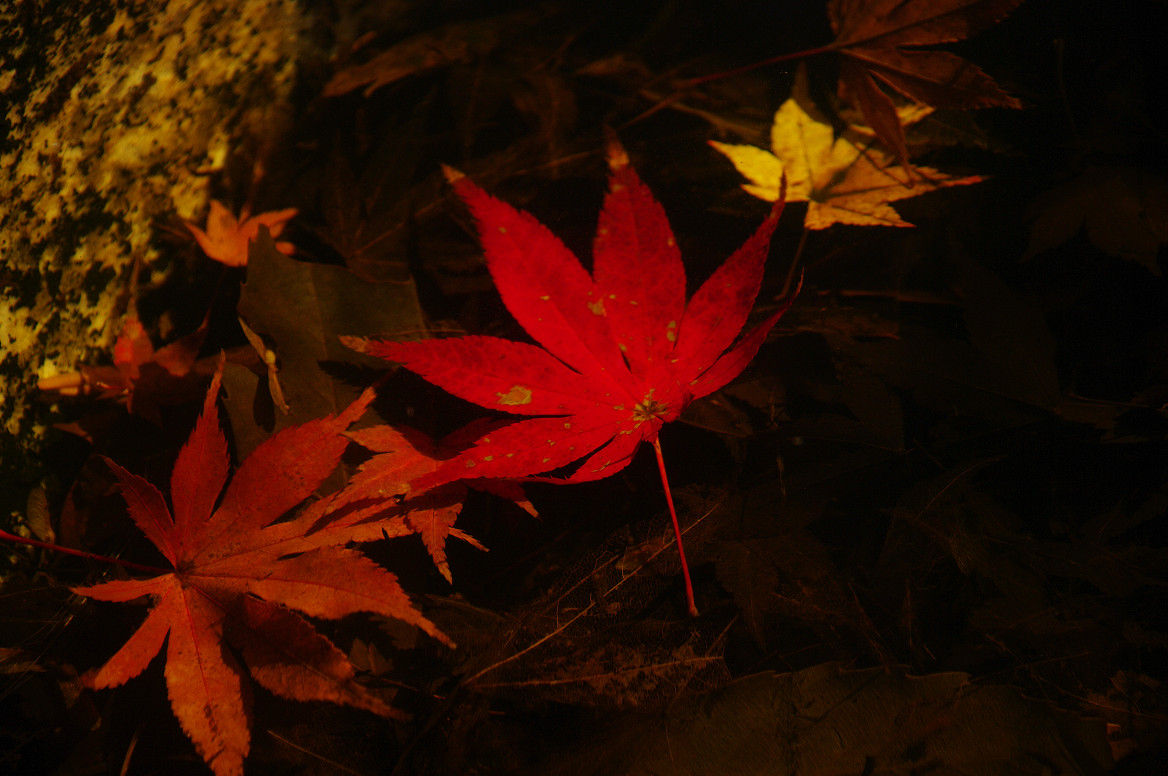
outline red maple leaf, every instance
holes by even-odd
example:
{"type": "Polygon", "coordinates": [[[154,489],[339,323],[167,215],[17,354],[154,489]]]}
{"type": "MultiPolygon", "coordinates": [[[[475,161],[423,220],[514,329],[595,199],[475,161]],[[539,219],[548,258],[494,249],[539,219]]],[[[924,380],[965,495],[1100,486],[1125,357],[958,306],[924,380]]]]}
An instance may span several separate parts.
{"type": "Polygon", "coordinates": [[[237,649],[255,680],[280,697],[340,702],[390,717],[395,711],[356,682],[349,659],[293,609],[314,617],[334,619],[363,610],[403,620],[448,643],[435,626],[414,608],[394,576],[355,550],[344,548],[345,532],[313,532],[321,510],[313,507],[291,521],[275,521],[312,494],[336,466],[348,442],[342,432],[363,413],[374,396],[371,389],[340,414],[285,429],[259,446],[242,464],[224,491],[228,473],[227,443],[219,424],[216,405],[221,369],[214,376],[197,425],[178,456],[171,478],[172,513],[160,492],[146,480],[107,460],[120,484],[131,518],[173,567],[149,578],[113,581],[74,589],[77,593],[104,601],[128,601],[150,595],[155,603],[141,626],[105,665],[83,677],[91,688],[115,687],[142,672],[167,641],[166,680],[173,711],[198,751],[217,775],[241,774],[250,741],[250,689],[228,643],[237,649]]]}
{"type": "MultiPolygon", "coordinates": [[[[507,307],[539,346],[482,336],[418,342],[394,342],[345,338],[350,347],[400,363],[457,396],[489,408],[533,418],[506,425],[479,438],[473,446],[411,484],[418,490],[463,478],[519,478],[553,471],[584,458],[575,472],[554,482],[579,482],[607,477],[627,466],[642,441],[653,444],[665,479],[657,431],[696,399],[721,388],[745,368],[791,300],[732,347],[749,314],[760,286],[769,242],[782,208],[782,197],[757,231],[704,283],[687,304],[684,266],[663,209],[634,172],[623,149],[613,142],[607,155],[612,174],[593,248],[594,269],[591,276],[561,241],[530,215],[491,197],[455,170],[447,170],[448,179],[476,217],[488,267],[507,307]]],[[[685,561],[681,555],[691,611],[695,611],[685,561]]]]}

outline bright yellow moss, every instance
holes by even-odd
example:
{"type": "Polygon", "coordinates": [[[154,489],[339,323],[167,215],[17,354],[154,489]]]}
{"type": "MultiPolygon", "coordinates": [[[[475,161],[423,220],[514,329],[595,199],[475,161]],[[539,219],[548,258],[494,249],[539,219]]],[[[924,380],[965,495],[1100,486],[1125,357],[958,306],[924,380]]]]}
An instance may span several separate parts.
{"type": "Polygon", "coordinates": [[[195,219],[206,205],[208,177],[243,140],[277,134],[298,62],[303,58],[308,21],[298,0],[148,0],[114,11],[106,0],[78,0],[42,6],[37,30],[20,28],[21,17],[5,6],[0,11],[0,99],[11,128],[0,155],[0,255],[9,274],[0,294],[0,343],[5,344],[0,370],[0,411],[7,433],[27,436],[33,431],[30,395],[42,363],[70,370],[109,346],[133,261],[148,269],[159,259],[151,239],[157,218],[172,214],[195,219]]]}

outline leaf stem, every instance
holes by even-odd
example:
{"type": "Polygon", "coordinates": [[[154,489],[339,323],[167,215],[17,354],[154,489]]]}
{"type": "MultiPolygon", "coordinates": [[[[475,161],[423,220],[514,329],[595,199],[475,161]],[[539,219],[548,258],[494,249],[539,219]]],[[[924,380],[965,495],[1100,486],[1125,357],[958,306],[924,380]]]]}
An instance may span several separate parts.
{"type": "Polygon", "coordinates": [[[659,439],[654,438],[652,443],[657,459],[659,471],[675,534],[677,545],[685,586],[688,608],[688,612],[691,617],[698,617],[698,612],[695,603],[691,579],[683,547],[682,536],[668,480],[662,451],[660,446],[659,439]]]}
{"type": "Polygon", "coordinates": [[[783,299],[787,298],[790,291],[795,272],[798,268],[802,254],[810,231],[805,225],[802,234],[789,268],[784,285],[777,299],[783,299]]]}
{"type": "Polygon", "coordinates": [[[798,59],[802,59],[837,50],[834,45],[826,45],[806,50],[780,55],[727,71],[707,75],[690,79],[681,84],[681,88],[689,88],[712,81],[718,80],[751,71],[767,65],[798,59]]]}
{"type": "Polygon", "coordinates": [[[156,574],[169,573],[169,570],[137,563],[125,560],[74,549],[60,545],[33,539],[21,537],[0,529],[0,540],[24,544],[96,561],[119,565],[129,569],[156,574]]]}

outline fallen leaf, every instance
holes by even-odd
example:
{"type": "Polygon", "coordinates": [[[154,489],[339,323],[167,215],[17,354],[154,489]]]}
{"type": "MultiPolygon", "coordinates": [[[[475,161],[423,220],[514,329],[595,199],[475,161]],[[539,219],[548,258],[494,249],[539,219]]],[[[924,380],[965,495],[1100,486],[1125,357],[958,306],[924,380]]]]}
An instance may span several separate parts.
{"type": "Polygon", "coordinates": [[[352,348],[399,363],[463,399],[504,412],[537,417],[503,426],[412,484],[419,491],[464,478],[531,478],[588,458],[566,478],[538,478],[559,483],[599,480],[626,468],[642,441],[653,444],[676,536],[690,615],[697,615],[678,522],[657,437],[662,425],[676,419],[687,405],[727,384],[745,368],[797,293],[729,351],[748,316],[760,286],[770,239],[782,208],[782,198],[753,236],[708,279],[687,305],[684,265],[663,209],[631,168],[626,152],[613,139],[607,156],[612,176],[594,243],[594,268],[591,276],[561,242],[534,218],[487,195],[462,174],[448,169],[446,176],[476,216],[488,266],[506,306],[541,347],[488,336],[406,343],[345,339],[352,348]]]}
{"type": "Polygon", "coordinates": [[[499,424],[476,422],[449,435],[437,444],[422,433],[409,428],[394,428],[383,425],[348,432],[347,436],[376,455],[361,465],[345,489],[330,500],[329,512],[335,513],[356,502],[366,502],[364,512],[368,513],[372,501],[387,504],[373,519],[354,520],[352,515],[333,521],[332,530],[341,530],[348,525],[352,541],[366,541],[415,533],[419,535],[439,571],[448,582],[453,582],[445,548],[447,538],[453,536],[483,551],[487,549],[473,537],[454,526],[467,494],[467,486],[477,487],[513,501],[531,515],[537,514],[520,487],[513,483],[486,481],[455,482],[421,493],[416,492],[407,500],[399,504],[395,498],[410,492],[410,482],[437,470],[445,460],[460,452],[468,444],[499,424]]]}
{"type": "Polygon", "coordinates": [[[295,260],[278,251],[269,236],[263,234],[252,244],[246,282],[241,291],[238,312],[255,332],[265,338],[280,357],[280,390],[291,410],[287,415],[271,412],[267,376],[241,367],[226,370],[223,381],[228,394],[227,407],[237,452],[244,457],[271,432],[343,409],[359,392],[348,381],[339,379],[334,368],[381,367],[383,362],[358,355],[338,342],[337,333],[370,335],[378,333],[424,330],[414,282],[370,282],[343,267],[295,260]],[[258,391],[270,417],[259,417],[255,399],[258,391]]]}
{"type": "Polygon", "coordinates": [[[131,384],[140,376],[140,367],[153,359],[154,353],[153,345],[143,325],[135,312],[131,312],[125,318],[121,332],[115,342],[113,353],[115,365],[122,374],[127,384],[131,384]]]}
{"type": "Polygon", "coordinates": [[[747,626],[760,646],[766,646],[769,637],[772,644],[790,625],[790,619],[799,620],[821,629],[826,640],[856,644],[853,648],[863,653],[864,649],[883,664],[890,659],[879,632],[829,558],[823,545],[805,530],[780,537],[754,538],[722,543],[716,568],[721,582],[733,595],[747,626]]]}
{"type": "Polygon", "coordinates": [[[161,426],[160,405],[182,403],[191,399],[192,387],[197,383],[190,378],[198,362],[198,354],[209,328],[209,321],[205,318],[197,329],[156,350],[136,313],[132,309],[126,316],[113,349],[114,366],[83,366],[77,372],[55,375],[38,381],[38,390],[66,396],[94,395],[98,398],[123,400],[127,409],[161,426]]]}
{"type": "MultiPolygon", "coordinates": [[[[679,699],[720,687],[731,677],[723,656],[726,636],[724,620],[695,620],[662,616],[661,601],[676,589],[677,557],[669,518],[659,513],[632,529],[625,525],[589,553],[540,584],[542,595],[505,615],[473,610],[462,600],[435,601],[434,618],[466,644],[468,659],[460,666],[466,690],[505,699],[513,706],[537,712],[551,703],[605,710],[634,709],[644,714],[662,713],[679,699]]],[[[675,494],[687,513],[701,515],[687,524],[686,539],[697,539],[698,557],[710,561],[718,500],[689,487],[675,494]]],[[[620,509],[614,502],[607,509],[620,509]]]]}
{"type": "Polygon", "coordinates": [[[227,442],[219,425],[216,403],[221,373],[216,372],[194,431],[179,454],[171,478],[172,511],[153,484],[106,459],[119,482],[132,519],[174,569],[150,578],[121,580],[74,588],[74,592],[100,600],[125,602],[150,595],[155,603],[141,626],[106,664],[84,676],[91,688],[115,687],[140,674],[168,641],[165,675],[172,709],[195,748],[217,775],[241,774],[250,743],[250,689],[230,645],[240,653],[254,679],[278,696],[303,700],[327,700],[390,716],[397,712],[356,682],[353,669],[343,654],[293,610],[331,620],[362,610],[400,619],[444,641],[445,637],[414,608],[394,576],[356,551],[342,547],[343,536],[304,536],[317,514],[282,522],[275,521],[310,495],[336,466],[348,441],[341,433],[364,412],[374,396],[371,389],[342,413],[286,429],[255,450],[223,490],[228,474],[227,442]]]}
{"type": "Polygon", "coordinates": [[[1016,688],[971,682],[969,674],[952,672],[913,676],[903,667],[848,670],[830,662],[792,673],[762,673],[743,677],[714,692],[673,705],[665,714],[610,718],[605,730],[583,739],[574,751],[557,751],[554,760],[539,764],[540,774],[681,774],[704,773],[745,774],[911,774],[915,773],[1031,775],[1103,773],[1113,764],[1102,721],[1082,719],[1049,703],[1025,698],[1016,688]]]}
{"type": "Polygon", "coordinates": [[[1158,258],[1161,247],[1168,243],[1168,182],[1153,172],[1132,167],[1098,165],[1089,167],[1073,179],[1043,194],[1031,206],[1029,214],[1033,220],[1028,248],[1023,258],[1028,259],[1061,245],[1085,229],[1088,238],[1097,247],[1110,255],[1140,263],[1157,275],[1161,274],[1158,258]]]}
{"type": "Polygon", "coordinates": [[[367,97],[377,90],[409,76],[457,63],[465,63],[489,53],[501,44],[508,36],[518,36],[548,16],[556,7],[550,4],[542,4],[535,7],[490,18],[455,23],[415,35],[399,43],[365,63],[350,66],[336,73],[324,88],[323,97],[339,96],[364,87],[363,95],[367,97]]]}
{"type": "Polygon", "coordinates": [[[290,408],[284,398],[278,375],[277,356],[271,349],[267,347],[262,338],[249,327],[241,316],[238,320],[243,333],[266,367],[270,397],[274,405],[286,415],[290,412],[290,408]]]}
{"type": "Polygon", "coordinates": [[[782,206],[776,206],[754,235],[686,303],[684,266],[663,210],[629,165],[626,153],[615,144],[608,154],[612,177],[594,245],[594,270],[591,277],[560,240],[528,214],[491,197],[453,169],[447,176],[477,218],[488,266],[506,306],[540,346],[481,336],[414,342],[344,339],[352,348],[402,364],[455,395],[488,408],[535,417],[509,424],[478,439],[474,446],[412,483],[419,490],[464,478],[517,478],[551,472],[588,456],[576,471],[557,482],[580,482],[608,477],[627,466],[642,441],[654,442],[662,425],[675,419],[689,403],[720,388],[743,371],[790,300],[727,352],[746,320],[759,289],[769,241],[782,206]]]}
{"type": "Polygon", "coordinates": [[[325,165],[319,200],[324,223],[316,232],[338,252],[349,270],[370,280],[409,283],[406,241],[416,220],[439,202],[438,190],[441,184],[431,179],[419,181],[418,168],[425,156],[419,152],[419,138],[425,136],[435,100],[428,96],[410,106],[409,114],[397,122],[379,127],[376,146],[356,156],[350,147],[336,148],[325,165]]]}
{"type": "Polygon", "coordinates": [[[915,48],[963,40],[999,22],[1023,1],[1015,0],[829,0],[828,13],[836,38],[827,48],[841,55],[840,81],[842,93],[859,108],[884,145],[893,150],[901,165],[907,167],[909,158],[902,125],[891,97],[877,84],[877,79],[901,94],[934,107],[969,108],[996,106],[1020,108],[1021,102],[1007,94],[985,73],[955,53],[915,48]]]}
{"type": "MultiPolygon", "coordinates": [[[[267,227],[273,238],[278,237],[283,231],[288,221],[297,214],[296,208],[267,212],[251,216],[249,206],[245,205],[237,218],[219,201],[212,199],[205,231],[187,222],[187,228],[208,257],[228,266],[238,267],[247,265],[249,244],[258,237],[260,225],[267,227]]],[[[277,242],[276,247],[280,252],[290,255],[296,250],[291,242],[277,242]]]]}
{"type": "MultiPolygon", "coordinates": [[[[748,193],[771,202],[777,199],[782,178],[787,175],[787,201],[805,201],[809,203],[805,224],[808,229],[824,229],[836,223],[866,226],[909,226],[889,203],[921,195],[941,188],[976,183],[983,180],[982,176],[951,177],[931,168],[916,166],[910,172],[885,149],[869,141],[862,132],[851,128],[836,138],[834,128],[813,104],[808,95],[806,78],[801,68],[791,97],[776,112],[771,135],[772,151],[746,145],[733,145],[710,141],[711,146],[723,153],[750,182],[742,186],[748,193]]],[[[913,111],[913,116],[924,117],[921,111],[913,111]]]]}

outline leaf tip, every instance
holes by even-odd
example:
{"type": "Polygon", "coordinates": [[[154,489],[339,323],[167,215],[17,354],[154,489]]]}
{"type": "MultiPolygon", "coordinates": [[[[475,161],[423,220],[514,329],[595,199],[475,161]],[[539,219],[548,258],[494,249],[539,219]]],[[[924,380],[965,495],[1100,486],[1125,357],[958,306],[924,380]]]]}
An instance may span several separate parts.
{"type": "Polygon", "coordinates": [[[452,185],[466,177],[461,171],[444,164],[441,166],[446,181],[452,185]]]}
{"type": "Polygon", "coordinates": [[[610,129],[606,129],[606,156],[608,165],[611,171],[615,172],[620,170],[629,166],[630,162],[628,155],[626,151],[620,142],[615,132],[610,129]]]}
{"type": "Polygon", "coordinates": [[[368,338],[348,335],[339,335],[338,338],[343,345],[357,352],[364,353],[368,353],[369,342],[368,338]]]}

